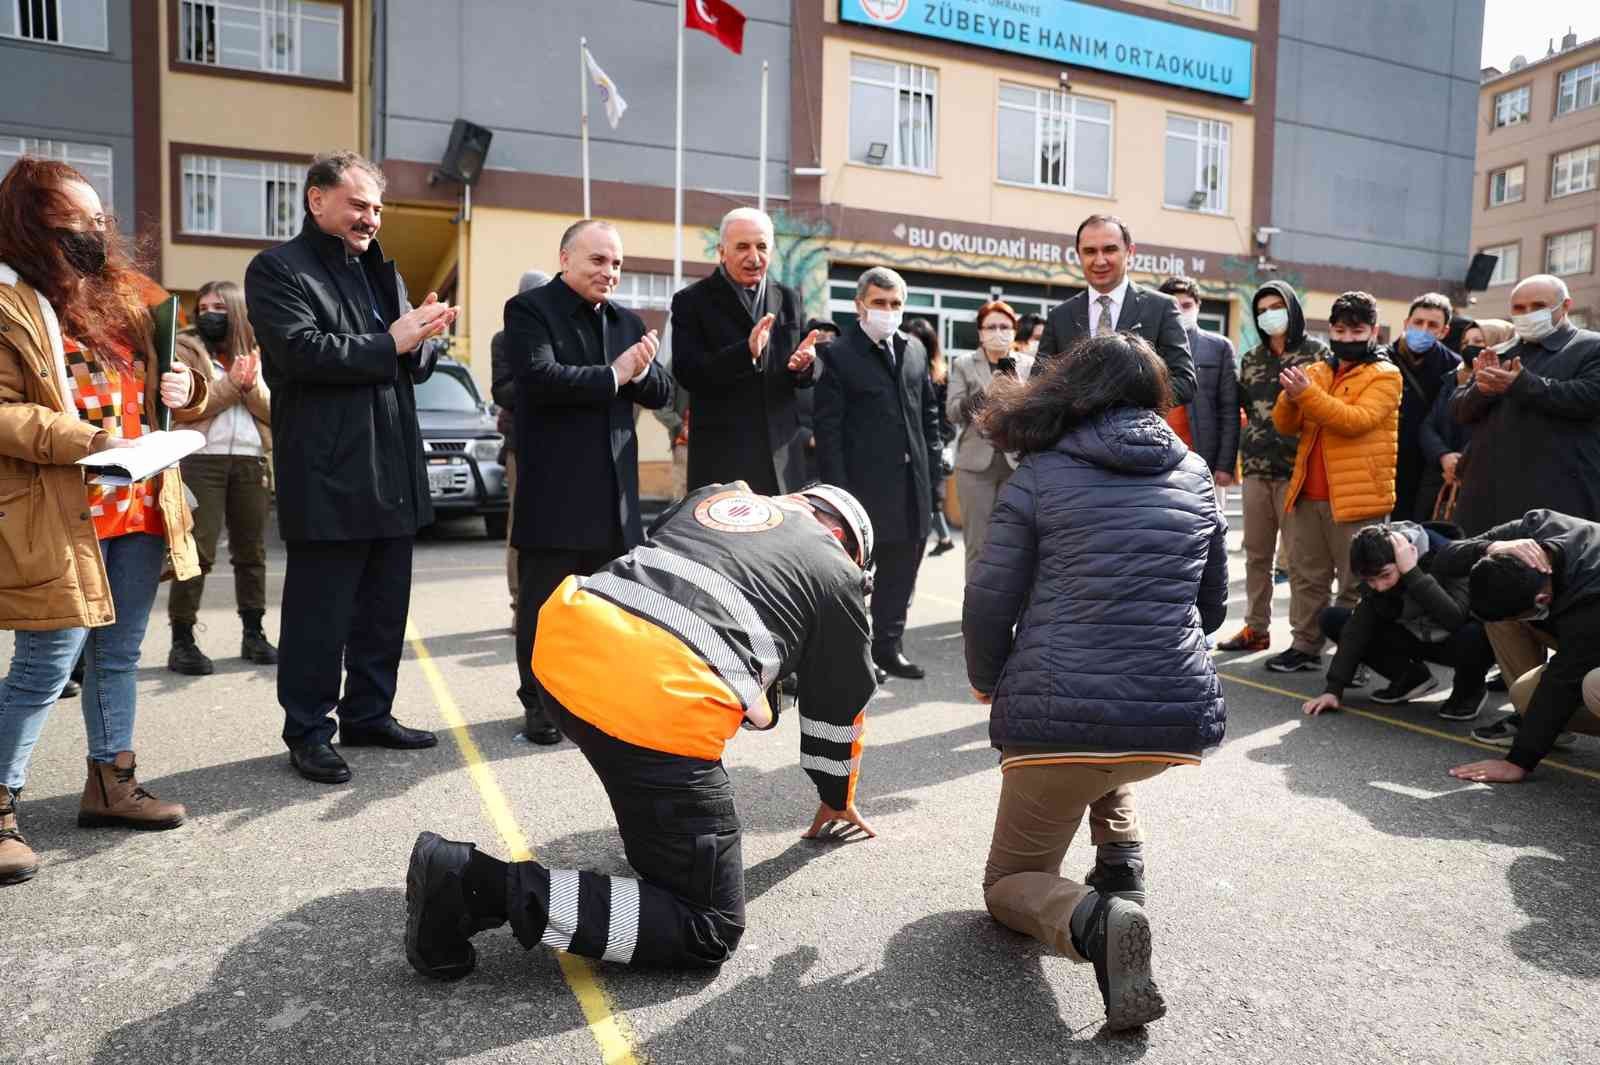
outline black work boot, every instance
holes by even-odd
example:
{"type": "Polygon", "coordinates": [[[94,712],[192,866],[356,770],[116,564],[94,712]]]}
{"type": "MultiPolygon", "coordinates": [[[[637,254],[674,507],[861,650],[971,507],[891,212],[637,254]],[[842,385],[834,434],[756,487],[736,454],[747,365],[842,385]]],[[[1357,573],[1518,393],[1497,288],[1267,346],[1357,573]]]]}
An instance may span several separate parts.
{"type": "Polygon", "coordinates": [[[169,653],[168,670],[180,674],[196,676],[211,675],[214,671],[213,662],[200,650],[194,640],[194,624],[172,621],[173,644],[169,653]]]}
{"type": "Polygon", "coordinates": [[[1142,907],[1146,905],[1147,897],[1143,876],[1144,864],[1143,859],[1132,859],[1128,861],[1107,863],[1098,859],[1085,879],[1085,883],[1101,895],[1122,897],[1142,907]]]}
{"type": "Polygon", "coordinates": [[[1142,907],[1123,898],[1096,893],[1088,896],[1079,905],[1080,910],[1088,907],[1087,919],[1080,928],[1080,914],[1075,911],[1072,923],[1072,942],[1081,955],[1092,963],[1105,1006],[1108,1029],[1114,1031],[1142,1026],[1165,1015],[1167,1005],[1151,973],[1152,944],[1148,920],[1142,907]]]}
{"type": "Polygon", "coordinates": [[[242,658],[255,664],[269,665],[278,663],[278,652],[269,641],[263,630],[263,611],[241,611],[240,616],[242,621],[243,631],[240,654],[242,658]]]}
{"type": "Polygon", "coordinates": [[[475,914],[469,902],[464,880],[475,849],[473,844],[446,840],[432,832],[422,832],[414,843],[407,874],[405,947],[408,960],[417,972],[441,980],[456,980],[469,974],[476,965],[476,952],[469,939],[473,934],[505,923],[504,915],[482,916],[475,914]]]}

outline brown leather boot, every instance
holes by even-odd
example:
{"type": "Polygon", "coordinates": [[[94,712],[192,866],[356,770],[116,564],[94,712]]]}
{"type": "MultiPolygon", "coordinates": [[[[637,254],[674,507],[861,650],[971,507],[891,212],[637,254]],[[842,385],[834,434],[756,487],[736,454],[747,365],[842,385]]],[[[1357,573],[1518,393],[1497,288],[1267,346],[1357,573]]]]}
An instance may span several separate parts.
{"type": "Polygon", "coordinates": [[[113,763],[107,764],[88,759],[88,775],[78,817],[79,827],[123,827],[141,830],[162,830],[176,828],[184,822],[186,811],[182,805],[159,800],[139,784],[135,777],[135,755],[131,750],[117,753],[113,763]]]}
{"type": "Polygon", "coordinates": [[[20,833],[16,813],[17,793],[0,784],[0,885],[17,884],[32,878],[38,871],[37,856],[20,833]]]}

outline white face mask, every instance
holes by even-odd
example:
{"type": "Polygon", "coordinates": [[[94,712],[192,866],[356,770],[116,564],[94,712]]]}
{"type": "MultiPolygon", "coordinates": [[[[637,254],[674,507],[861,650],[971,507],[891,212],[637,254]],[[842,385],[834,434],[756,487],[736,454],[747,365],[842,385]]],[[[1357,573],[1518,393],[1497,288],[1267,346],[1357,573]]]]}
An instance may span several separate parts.
{"type": "Polygon", "coordinates": [[[1549,307],[1525,314],[1512,316],[1512,323],[1517,337],[1521,340],[1529,342],[1540,341],[1555,331],[1557,325],[1553,320],[1554,311],[1549,307]]]}
{"type": "Polygon", "coordinates": [[[1182,324],[1186,330],[1197,330],[1199,321],[1199,310],[1197,308],[1187,312],[1180,310],[1179,315],[1182,324]]]}
{"type": "Polygon", "coordinates": [[[1289,323],[1289,315],[1286,308],[1275,308],[1262,312],[1257,318],[1257,324],[1263,332],[1270,336],[1280,336],[1286,334],[1289,323]]]}
{"type": "Polygon", "coordinates": [[[1036,356],[1039,344],[1039,340],[1035,339],[1022,346],[1021,350],[1025,354],[1031,356],[1036,356]]]}
{"type": "Polygon", "coordinates": [[[1006,352],[1011,350],[1015,337],[1014,332],[1005,332],[999,333],[987,332],[981,334],[981,341],[986,350],[993,352],[1006,352]]]}
{"type": "Polygon", "coordinates": [[[861,320],[862,329],[874,343],[881,343],[900,329],[903,319],[903,311],[898,310],[892,311],[877,309],[867,309],[865,315],[861,320]]]}

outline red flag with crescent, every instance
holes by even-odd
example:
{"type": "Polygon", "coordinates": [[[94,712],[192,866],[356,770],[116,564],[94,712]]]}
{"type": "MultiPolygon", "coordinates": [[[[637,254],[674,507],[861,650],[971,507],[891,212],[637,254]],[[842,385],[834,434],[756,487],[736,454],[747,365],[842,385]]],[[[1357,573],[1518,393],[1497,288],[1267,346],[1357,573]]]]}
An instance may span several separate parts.
{"type": "Polygon", "coordinates": [[[686,0],[686,28],[702,31],[713,37],[735,54],[742,54],[743,37],[746,16],[726,0],[686,0]]]}

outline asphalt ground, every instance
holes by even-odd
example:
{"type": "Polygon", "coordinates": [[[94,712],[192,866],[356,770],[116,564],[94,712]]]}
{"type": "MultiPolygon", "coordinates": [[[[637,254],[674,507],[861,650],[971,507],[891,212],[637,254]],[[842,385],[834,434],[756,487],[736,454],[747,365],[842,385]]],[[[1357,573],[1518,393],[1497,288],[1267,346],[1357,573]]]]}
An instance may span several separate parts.
{"type": "MultiPolygon", "coordinates": [[[[168,674],[164,589],[144,648],[137,738],[141,777],[156,794],[187,803],[191,820],[178,831],[146,834],[75,827],[86,750],[76,701],[59,703],[37,748],[22,809],[23,827],[45,864],[33,882],[0,890],[0,1062],[339,1062],[1223,1062],[1597,1062],[1600,1051],[1591,1005],[1600,975],[1600,911],[1595,902],[1600,745],[1588,738],[1520,786],[1462,785],[1445,769],[1485,753],[1464,740],[1468,727],[1432,716],[1443,691],[1412,707],[1377,708],[1352,692],[1348,712],[1303,719],[1297,703],[1321,688],[1318,674],[1269,675],[1258,656],[1218,656],[1228,695],[1227,742],[1199,768],[1177,768],[1137,789],[1146,833],[1156,970],[1171,1012],[1142,1033],[1105,1034],[1093,973],[992,922],[979,885],[1000,781],[983,708],[969,702],[960,652],[961,551],[925,563],[906,644],[930,678],[887,685],[871,706],[860,797],[879,839],[837,846],[801,841],[817,797],[800,768],[793,715],[772,734],[740,734],[727,751],[744,827],[749,928],[736,955],[718,973],[651,973],[522,950],[506,929],[478,936],[479,970],[457,984],[418,977],[403,958],[403,881],[408,852],[420,829],[476,842],[501,858],[529,848],[550,865],[628,872],[604,794],[574,747],[537,748],[522,741],[501,551],[470,521],[438,528],[417,544],[411,628],[395,713],[406,724],[441,729],[441,746],[421,753],[351,750],[352,784],[320,787],[293,774],[280,743],[273,671],[242,663],[227,571],[209,581],[201,640],[219,668],[207,679],[168,674]]],[[[1286,589],[1279,588],[1274,651],[1286,645],[1286,589]]],[[[1069,875],[1093,862],[1084,840],[1067,855],[1069,875]]],[[[282,554],[273,552],[269,602],[281,594],[282,554]]],[[[1242,610],[1242,563],[1234,557],[1234,617],[1242,610]]]]}

